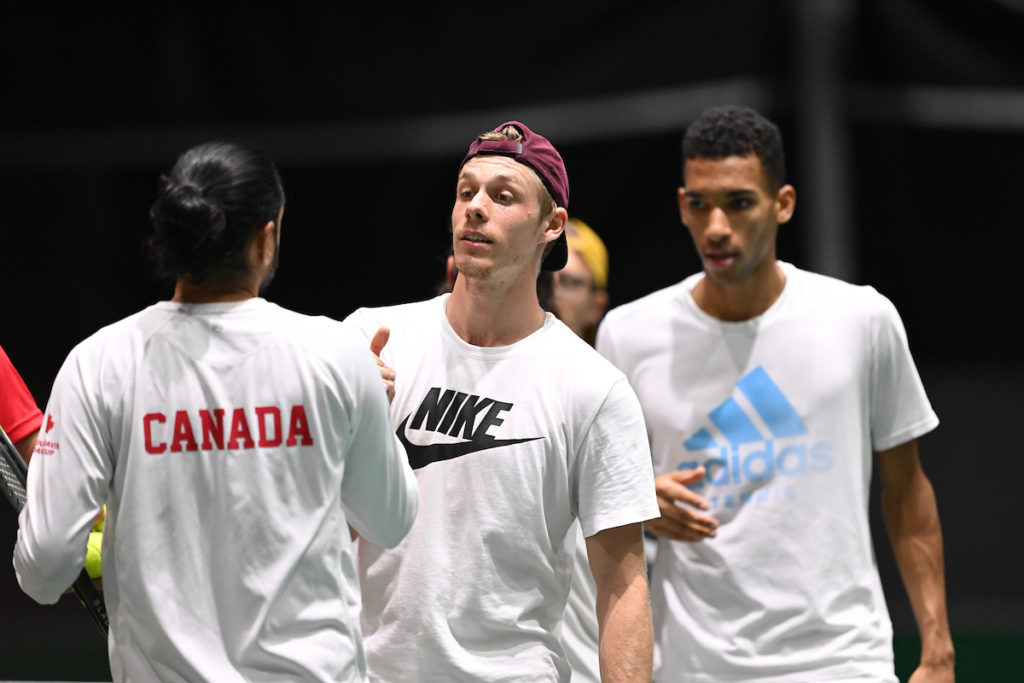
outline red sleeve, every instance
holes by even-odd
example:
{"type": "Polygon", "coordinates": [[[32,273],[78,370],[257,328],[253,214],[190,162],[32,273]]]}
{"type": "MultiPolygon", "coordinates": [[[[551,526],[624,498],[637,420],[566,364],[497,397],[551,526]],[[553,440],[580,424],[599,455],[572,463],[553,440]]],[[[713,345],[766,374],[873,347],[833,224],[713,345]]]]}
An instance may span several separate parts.
{"type": "Polygon", "coordinates": [[[4,350],[0,346],[0,425],[8,435],[12,442],[17,442],[39,429],[43,415],[20,375],[11,363],[4,350]]]}

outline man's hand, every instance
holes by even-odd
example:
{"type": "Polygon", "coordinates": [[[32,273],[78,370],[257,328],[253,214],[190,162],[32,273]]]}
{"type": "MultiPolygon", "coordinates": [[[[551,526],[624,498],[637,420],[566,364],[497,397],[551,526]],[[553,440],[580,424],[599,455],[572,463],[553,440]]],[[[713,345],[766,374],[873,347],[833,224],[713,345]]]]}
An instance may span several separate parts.
{"type": "Polygon", "coordinates": [[[381,352],[389,340],[390,332],[389,328],[381,327],[376,331],[371,340],[370,349],[377,361],[388,397],[389,403],[393,400],[395,392],[394,389],[394,382],[396,375],[395,371],[384,363],[379,356],[381,352]]]}
{"type": "Polygon", "coordinates": [[[686,469],[671,472],[656,478],[655,486],[661,517],[644,523],[644,528],[653,534],[675,540],[693,542],[715,537],[717,533],[718,520],[697,510],[706,510],[710,507],[707,501],[685,486],[700,481],[706,472],[703,466],[692,470],[686,469]]]}

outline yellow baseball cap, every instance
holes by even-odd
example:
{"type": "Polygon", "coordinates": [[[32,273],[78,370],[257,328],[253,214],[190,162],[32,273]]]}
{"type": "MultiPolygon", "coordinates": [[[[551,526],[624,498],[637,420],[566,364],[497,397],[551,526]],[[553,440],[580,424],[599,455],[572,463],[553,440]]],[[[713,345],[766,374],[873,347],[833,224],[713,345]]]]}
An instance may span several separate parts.
{"type": "Polygon", "coordinates": [[[605,289],[607,285],[609,263],[607,250],[602,240],[588,224],[576,218],[571,218],[567,221],[565,232],[569,248],[579,254],[593,275],[596,286],[601,289],[605,289]]]}

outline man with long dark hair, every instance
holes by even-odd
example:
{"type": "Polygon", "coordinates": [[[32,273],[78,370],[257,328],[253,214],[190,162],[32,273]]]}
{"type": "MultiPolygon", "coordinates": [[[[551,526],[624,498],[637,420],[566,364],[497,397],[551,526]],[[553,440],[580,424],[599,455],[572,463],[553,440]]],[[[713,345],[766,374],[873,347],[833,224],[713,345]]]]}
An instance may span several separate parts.
{"type": "Polygon", "coordinates": [[[57,376],[46,412],[46,431],[28,471],[28,503],[22,514],[14,562],[21,588],[40,603],[54,603],[81,569],[88,532],[99,507],[107,503],[103,557],[104,590],[110,618],[110,667],[115,681],[363,681],[366,676],[359,624],[360,597],[348,527],[387,548],[398,543],[409,530],[417,509],[417,483],[391,430],[376,364],[361,338],[336,321],[293,313],[259,297],[276,264],[285,199],[280,178],[271,160],[259,150],[235,143],[210,143],[187,150],[161,182],[153,211],[152,253],[160,272],[175,283],[173,296],[94,334],[74,348],[57,376]]]}

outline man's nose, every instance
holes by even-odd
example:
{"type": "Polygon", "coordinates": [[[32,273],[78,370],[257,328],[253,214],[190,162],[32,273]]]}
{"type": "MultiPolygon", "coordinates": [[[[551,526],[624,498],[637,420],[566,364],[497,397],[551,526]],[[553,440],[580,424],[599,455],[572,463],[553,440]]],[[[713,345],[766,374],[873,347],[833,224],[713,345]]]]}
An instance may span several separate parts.
{"type": "Polygon", "coordinates": [[[709,217],[708,226],[706,230],[706,235],[711,239],[719,240],[728,237],[732,231],[729,219],[725,212],[720,208],[714,207],[710,210],[709,217]]]}
{"type": "Polygon", "coordinates": [[[467,216],[479,220],[485,220],[487,216],[487,205],[488,199],[486,193],[482,190],[474,194],[467,203],[466,208],[467,216]]]}

